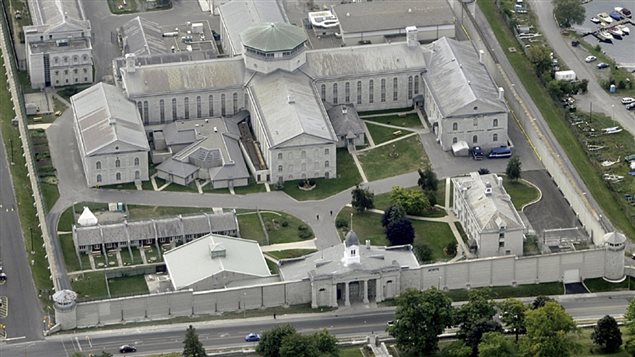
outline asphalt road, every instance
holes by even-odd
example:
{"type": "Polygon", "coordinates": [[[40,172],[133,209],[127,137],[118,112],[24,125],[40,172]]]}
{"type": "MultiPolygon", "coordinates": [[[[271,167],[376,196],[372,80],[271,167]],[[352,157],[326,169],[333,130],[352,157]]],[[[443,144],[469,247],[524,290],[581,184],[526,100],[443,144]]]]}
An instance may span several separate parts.
{"type": "Polygon", "coordinates": [[[8,316],[4,319],[0,319],[0,323],[6,325],[7,339],[19,339],[34,340],[42,338],[42,314],[36,292],[28,262],[16,205],[16,201],[9,169],[9,164],[1,137],[0,138],[0,262],[8,278],[6,284],[0,286],[0,296],[8,297],[8,316]]]}

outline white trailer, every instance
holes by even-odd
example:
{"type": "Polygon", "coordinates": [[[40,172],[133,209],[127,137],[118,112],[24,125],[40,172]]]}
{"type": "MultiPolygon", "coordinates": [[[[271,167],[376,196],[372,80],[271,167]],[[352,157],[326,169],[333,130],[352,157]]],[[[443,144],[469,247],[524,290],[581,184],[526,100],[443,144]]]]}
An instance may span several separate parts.
{"type": "Polygon", "coordinates": [[[566,71],[559,71],[555,72],[555,79],[558,80],[562,80],[571,81],[576,80],[577,77],[575,72],[572,70],[568,70],[566,71]]]}

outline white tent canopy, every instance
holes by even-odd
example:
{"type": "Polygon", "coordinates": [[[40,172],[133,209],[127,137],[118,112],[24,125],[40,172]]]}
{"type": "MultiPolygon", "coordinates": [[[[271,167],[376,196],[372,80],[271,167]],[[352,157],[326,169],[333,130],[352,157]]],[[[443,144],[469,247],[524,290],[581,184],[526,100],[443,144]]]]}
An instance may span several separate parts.
{"type": "Polygon", "coordinates": [[[469,146],[466,141],[460,141],[458,142],[453,144],[452,147],[452,151],[454,156],[468,156],[469,154],[469,146]]]}
{"type": "Polygon", "coordinates": [[[88,207],[84,207],[84,209],[77,221],[78,225],[83,226],[92,226],[97,225],[98,221],[98,220],[94,214],[92,213],[88,207]]]}

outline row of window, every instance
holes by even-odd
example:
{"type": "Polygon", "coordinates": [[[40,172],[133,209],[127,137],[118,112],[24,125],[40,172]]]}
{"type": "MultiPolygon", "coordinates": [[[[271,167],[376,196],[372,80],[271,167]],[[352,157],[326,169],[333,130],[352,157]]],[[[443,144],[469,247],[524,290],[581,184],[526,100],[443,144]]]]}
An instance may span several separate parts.
{"type": "MultiPolygon", "coordinates": [[[[79,57],[78,55],[74,55],[72,58],[72,62],[75,63],[79,63],[79,57]]],[[[58,64],[60,61],[60,57],[54,56],[53,59],[54,64],[58,64]]],[[[82,62],[87,62],[88,60],[88,56],[89,55],[85,54],[83,55],[82,56],[82,62]]],[[[65,64],[69,63],[69,57],[67,56],[63,56],[62,59],[65,64]]]]}
{"type": "MultiPolygon", "coordinates": [[[[492,123],[492,127],[498,127],[499,123],[498,119],[493,119],[492,123]]],[[[452,130],[454,131],[458,131],[458,122],[457,124],[456,122],[452,124],[452,130]]],[[[473,121],[473,126],[478,126],[479,120],[479,118],[474,118],[473,121]]]]}
{"type": "MultiPolygon", "coordinates": [[[[70,70],[66,69],[62,71],[64,75],[68,75],[70,70]]],[[[61,71],[59,70],[55,70],[54,73],[55,76],[57,76],[59,75],[61,71]]],[[[78,74],[79,70],[76,68],[72,70],[74,74],[78,74]]],[[[88,73],[88,69],[87,68],[83,68],[83,72],[84,74],[88,73]]]]}
{"type": "MultiPolygon", "coordinates": [[[[414,95],[419,94],[419,82],[420,80],[418,76],[408,76],[408,99],[412,99],[414,95]]],[[[399,97],[399,77],[393,77],[392,82],[392,100],[397,101],[399,97]]],[[[344,82],[344,103],[351,103],[351,93],[350,82],[344,82]]],[[[380,102],[386,102],[386,79],[384,78],[380,80],[380,102]]],[[[374,80],[370,79],[368,82],[368,103],[374,103],[374,80]]],[[[332,83],[332,104],[338,104],[339,102],[338,83],[332,83]]],[[[357,94],[356,103],[358,104],[362,104],[362,81],[357,81],[356,96],[357,94]]],[[[320,89],[321,100],[326,101],[326,84],[321,84],[320,89]]]]}
{"type": "MultiPolygon", "coordinates": [[[[226,102],[226,94],[220,94],[220,113],[215,111],[214,100],[214,95],[208,95],[207,102],[207,113],[203,115],[203,100],[201,96],[196,96],[196,108],[195,117],[199,119],[203,117],[212,117],[218,114],[224,117],[227,113],[226,102]]],[[[139,101],[137,104],[138,110],[143,120],[147,124],[149,121],[149,114],[148,101],[139,101]]],[[[183,119],[190,119],[190,98],[186,96],[183,100],[183,119]]],[[[165,99],[159,99],[159,115],[161,124],[166,122],[165,105],[165,99]]],[[[179,117],[177,111],[177,98],[171,98],[171,120],[176,121],[179,117]]],[[[238,97],[239,93],[232,93],[232,105],[233,113],[237,112],[239,108],[238,97]]]]}
{"type": "MultiPolygon", "coordinates": [[[[102,169],[102,165],[101,161],[97,161],[95,164],[97,170],[101,170],[102,169]]],[[[134,160],[134,166],[139,166],[140,164],[140,159],[137,157],[135,157],[134,160]]],[[[116,159],[115,162],[115,168],[120,168],[121,166],[121,161],[118,159],[116,159]]]]}
{"type": "MultiPolygon", "coordinates": [[[[81,83],[85,83],[89,81],[88,77],[84,77],[84,81],[81,83]]],[[[75,77],[77,78],[74,78],[74,83],[79,83],[79,78],[75,77]]],[[[69,80],[67,77],[64,81],[64,84],[69,84],[69,80]]],[[[58,79],[56,79],[55,82],[56,85],[58,85],[60,84],[60,80],[58,79]]]]}
{"type": "MultiPolygon", "coordinates": [[[[498,135],[499,134],[496,133],[492,134],[492,140],[493,142],[497,142],[498,140],[498,135]]],[[[472,139],[472,143],[475,144],[479,143],[478,142],[478,135],[473,135],[472,139]]],[[[453,137],[452,142],[454,144],[458,142],[458,138],[457,137],[453,137]]]]}
{"type": "MultiPolygon", "coordinates": [[[[287,166],[287,170],[291,173],[294,169],[293,165],[291,164],[287,166]]],[[[324,162],[324,166],[325,168],[329,168],[330,167],[330,163],[328,160],[324,162]]],[[[306,163],[302,163],[301,166],[301,171],[306,171],[306,163]]],[[[280,173],[284,171],[283,169],[283,165],[278,165],[278,172],[280,173]]],[[[316,162],[315,165],[315,169],[319,169],[319,162],[316,162]]]]}
{"type": "MultiPolygon", "coordinates": [[[[98,184],[103,182],[103,178],[101,174],[97,174],[99,175],[96,175],[96,181],[98,184]]],[[[122,177],[121,173],[119,172],[117,172],[115,176],[115,180],[117,181],[121,181],[122,177]]],[[[135,176],[134,174],[135,180],[139,180],[140,178],[140,171],[135,171],[135,176]]]]}
{"type": "MultiPolygon", "coordinates": [[[[330,172],[326,171],[324,174],[324,178],[329,179],[330,177],[330,172]]],[[[278,176],[278,181],[279,183],[283,183],[284,179],[284,177],[282,176],[278,176]]],[[[288,175],[287,178],[287,180],[293,180],[296,178],[292,175],[288,175]]],[[[307,177],[307,176],[304,172],[299,179],[306,179],[307,177]]],[[[318,177],[319,175],[320,174],[316,172],[314,177],[318,177]]]]}
{"type": "MultiPolygon", "coordinates": [[[[304,150],[302,150],[300,154],[300,158],[305,159],[306,157],[306,151],[304,150]]],[[[277,156],[278,160],[282,160],[283,158],[283,153],[281,152],[279,152],[277,156]]],[[[330,151],[329,148],[325,148],[324,151],[324,155],[329,155],[330,151]]],[[[288,152],[289,156],[288,158],[292,158],[292,155],[290,151],[289,153],[288,152]]]]}

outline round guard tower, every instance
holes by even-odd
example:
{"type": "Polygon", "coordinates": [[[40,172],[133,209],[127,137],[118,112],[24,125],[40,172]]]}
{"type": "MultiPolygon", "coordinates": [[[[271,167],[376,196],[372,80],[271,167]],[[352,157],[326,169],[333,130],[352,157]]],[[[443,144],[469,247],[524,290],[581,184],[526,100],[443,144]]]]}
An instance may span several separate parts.
{"type": "Polygon", "coordinates": [[[250,27],[243,31],[240,36],[244,50],[243,56],[246,67],[251,70],[265,74],[273,72],[279,69],[292,72],[301,66],[306,62],[305,44],[308,39],[303,29],[286,23],[265,23],[250,27]]]}
{"type": "Polygon", "coordinates": [[[621,282],[625,280],[624,265],[624,254],[626,239],[624,234],[616,232],[612,232],[604,235],[605,249],[605,257],[604,280],[615,283],[621,282]]]}
{"type": "Polygon", "coordinates": [[[53,298],[55,310],[55,318],[57,323],[62,330],[76,329],[77,325],[76,302],[77,295],[74,291],[68,290],[62,290],[53,294],[53,298]]]}

